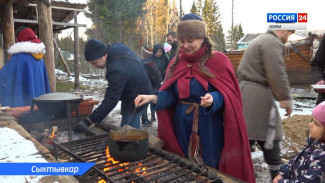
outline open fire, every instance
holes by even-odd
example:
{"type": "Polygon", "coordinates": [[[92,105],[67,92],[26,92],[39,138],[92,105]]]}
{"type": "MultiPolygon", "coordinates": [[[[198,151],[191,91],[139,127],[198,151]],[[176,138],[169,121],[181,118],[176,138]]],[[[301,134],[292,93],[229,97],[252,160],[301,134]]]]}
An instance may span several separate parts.
{"type": "MultiPolygon", "coordinates": [[[[128,162],[124,163],[122,163],[116,160],[110,155],[109,150],[109,149],[108,145],[105,151],[107,159],[107,164],[105,164],[106,168],[103,169],[103,170],[105,173],[110,171],[110,170],[118,168],[117,171],[120,172],[127,172],[135,174],[141,176],[139,175],[144,175],[146,174],[145,169],[147,168],[143,167],[142,168],[142,163],[138,163],[138,164],[135,168],[131,168],[127,166],[131,163],[128,162]]],[[[104,180],[102,179],[97,182],[99,183],[108,183],[104,180]]],[[[132,183],[134,183],[133,181],[132,183]]]]}
{"type": "Polygon", "coordinates": [[[95,162],[96,164],[82,176],[76,176],[79,182],[92,182],[97,183],[120,182],[136,183],[141,182],[157,182],[161,183],[166,182],[200,182],[205,183],[214,182],[221,183],[225,181],[220,177],[217,171],[207,167],[201,166],[164,151],[149,146],[147,154],[145,158],[141,160],[133,162],[121,162],[117,161],[109,155],[108,143],[109,139],[107,134],[104,134],[64,143],[60,143],[54,142],[55,151],[57,160],[67,162],[95,162]]]}

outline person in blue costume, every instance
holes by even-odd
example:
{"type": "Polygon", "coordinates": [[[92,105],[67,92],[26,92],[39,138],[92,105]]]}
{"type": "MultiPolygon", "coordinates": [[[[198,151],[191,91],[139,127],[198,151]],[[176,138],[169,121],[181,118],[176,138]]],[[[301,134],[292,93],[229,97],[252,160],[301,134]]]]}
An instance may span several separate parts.
{"type": "Polygon", "coordinates": [[[133,101],[138,94],[152,94],[152,86],[149,78],[145,71],[144,67],[140,60],[134,52],[125,45],[120,43],[116,43],[111,45],[105,45],[102,41],[95,39],[90,39],[86,44],[84,54],[87,61],[95,67],[103,69],[106,68],[106,77],[108,84],[104,98],[100,105],[91,113],[87,119],[78,123],[73,130],[76,132],[83,132],[93,123],[100,123],[115,107],[120,100],[121,102],[121,113],[122,117],[120,126],[122,127],[127,124],[138,129],[140,128],[140,118],[144,107],[135,108],[133,101]]]}
{"type": "Polygon", "coordinates": [[[169,65],[166,71],[167,76],[164,82],[155,95],[139,95],[134,101],[136,106],[140,105],[144,105],[150,102],[156,104],[157,115],[158,119],[158,137],[164,141],[164,149],[186,157],[196,163],[210,166],[230,175],[248,182],[255,182],[253,171],[253,167],[247,133],[243,113],[239,85],[232,66],[228,58],[222,53],[212,50],[212,44],[207,35],[206,25],[200,18],[193,14],[189,14],[184,16],[177,26],[177,35],[180,42],[179,51],[169,65]]]}
{"type": "Polygon", "coordinates": [[[1,106],[18,107],[31,105],[32,98],[38,97],[39,96],[50,92],[49,84],[46,67],[44,62],[42,58],[45,53],[45,45],[36,36],[32,29],[28,28],[25,28],[17,32],[16,43],[9,48],[8,53],[12,54],[11,58],[4,66],[0,71],[0,102],[1,106]]]}

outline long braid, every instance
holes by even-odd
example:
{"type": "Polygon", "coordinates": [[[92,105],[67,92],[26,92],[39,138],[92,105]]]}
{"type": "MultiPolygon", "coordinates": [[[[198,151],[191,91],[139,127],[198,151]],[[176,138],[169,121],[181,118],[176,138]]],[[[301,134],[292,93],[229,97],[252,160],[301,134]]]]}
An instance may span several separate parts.
{"type": "Polygon", "coordinates": [[[204,40],[205,45],[206,43],[207,49],[206,48],[205,53],[202,58],[201,56],[199,68],[202,73],[209,77],[215,77],[209,70],[209,69],[205,67],[205,64],[211,56],[212,54],[212,44],[209,38],[207,36],[204,40]]]}
{"type": "Polygon", "coordinates": [[[178,65],[179,59],[179,54],[180,52],[178,48],[176,55],[176,60],[175,60],[173,64],[172,62],[172,66],[171,64],[167,77],[167,79],[170,79],[172,77],[172,73],[176,65],[177,63],[178,65]]]}

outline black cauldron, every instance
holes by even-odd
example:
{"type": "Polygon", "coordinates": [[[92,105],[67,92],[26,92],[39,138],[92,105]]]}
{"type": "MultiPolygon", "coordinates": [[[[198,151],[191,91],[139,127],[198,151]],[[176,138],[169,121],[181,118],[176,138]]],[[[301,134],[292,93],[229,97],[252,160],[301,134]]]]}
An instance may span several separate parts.
{"type": "Polygon", "coordinates": [[[39,96],[40,97],[33,98],[33,102],[38,108],[41,112],[47,115],[53,116],[66,116],[67,114],[67,106],[70,105],[70,112],[76,110],[83,99],[80,97],[76,95],[69,93],[55,92],[57,93],[51,93],[39,96]]]}
{"type": "Polygon", "coordinates": [[[148,148],[148,133],[144,131],[132,129],[122,129],[114,132],[110,133],[109,138],[110,136],[109,145],[109,150],[110,154],[113,158],[122,162],[131,162],[140,160],[145,158],[147,154],[148,148]]]}

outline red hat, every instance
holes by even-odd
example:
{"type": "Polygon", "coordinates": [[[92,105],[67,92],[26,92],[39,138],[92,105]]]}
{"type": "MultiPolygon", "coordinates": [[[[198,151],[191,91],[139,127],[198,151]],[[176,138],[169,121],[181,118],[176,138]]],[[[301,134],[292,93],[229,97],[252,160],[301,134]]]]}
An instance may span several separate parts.
{"type": "Polygon", "coordinates": [[[24,29],[18,34],[17,38],[17,42],[22,42],[27,41],[37,43],[41,43],[41,40],[36,37],[36,35],[32,29],[28,28],[25,29],[24,29]]]}

